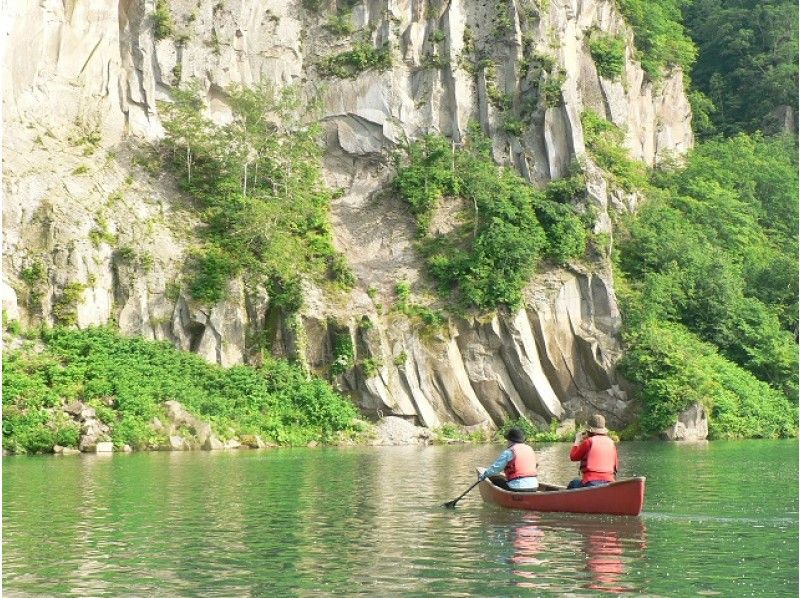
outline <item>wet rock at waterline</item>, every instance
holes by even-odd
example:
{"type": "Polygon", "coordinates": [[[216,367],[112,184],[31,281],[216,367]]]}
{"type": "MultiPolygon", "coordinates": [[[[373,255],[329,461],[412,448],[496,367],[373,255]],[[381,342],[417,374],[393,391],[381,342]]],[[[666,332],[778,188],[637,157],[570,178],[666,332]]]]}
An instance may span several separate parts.
{"type": "Polygon", "coordinates": [[[662,439],[673,441],[699,441],[706,440],[708,435],[708,418],[704,407],[698,403],[693,403],[679,415],[676,423],[665,430],[661,435],[662,439]]]}

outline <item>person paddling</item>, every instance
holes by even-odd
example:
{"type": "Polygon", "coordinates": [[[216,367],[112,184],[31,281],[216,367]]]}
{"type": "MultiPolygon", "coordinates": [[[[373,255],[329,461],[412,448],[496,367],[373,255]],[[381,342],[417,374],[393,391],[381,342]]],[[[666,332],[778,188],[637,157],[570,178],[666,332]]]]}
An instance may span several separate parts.
{"type": "Polygon", "coordinates": [[[485,470],[480,479],[482,480],[496,475],[503,471],[506,479],[498,478],[491,479],[494,484],[505,489],[515,491],[530,491],[538,489],[538,477],[536,457],[533,448],[526,444],[524,434],[520,428],[510,428],[504,437],[509,441],[507,447],[490,467],[485,470]]]}
{"type": "Polygon", "coordinates": [[[580,461],[581,478],[572,480],[568,485],[568,489],[602,485],[615,481],[615,475],[618,469],[618,459],[616,447],[613,440],[608,436],[608,431],[605,426],[605,419],[602,415],[594,414],[589,418],[589,425],[586,433],[579,431],[576,435],[575,440],[570,452],[570,461],[580,461]]]}

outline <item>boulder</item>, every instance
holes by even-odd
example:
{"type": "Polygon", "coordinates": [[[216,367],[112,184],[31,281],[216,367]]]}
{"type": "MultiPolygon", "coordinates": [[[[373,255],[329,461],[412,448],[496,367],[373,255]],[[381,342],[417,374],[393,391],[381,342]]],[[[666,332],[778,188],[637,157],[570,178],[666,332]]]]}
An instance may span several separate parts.
{"type": "Polygon", "coordinates": [[[189,449],[187,445],[182,436],[172,435],[167,438],[167,440],[162,446],[162,450],[180,451],[189,449]]]}
{"type": "Polygon", "coordinates": [[[376,426],[376,438],[373,442],[373,445],[400,445],[429,444],[431,439],[431,431],[426,428],[416,426],[411,422],[399,417],[393,416],[389,416],[382,419],[376,426]]]}
{"type": "Polygon", "coordinates": [[[85,407],[79,412],[78,416],[81,421],[87,421],[92,420],[96,418],[96,410],[91,407],[85,407]]]}
{"type": "Polygon", "coordinates": [[[201,446],[205,450],[220,450],[225,448],[225,446],[214,434],[210,434],[205,441],[201,446]]]}
{"type": "Polygon", "coordinates": [[[251,448],[258,448],[256,449],[266,448],[266,444],[259,435],[251,435],[248,434],[240,436],[240,441],[243,446],[251,448]]]}
{"type": "Polygon", "coordinates": [[[132,447],[129,445],[127,444],[123,444],[121,451],[127,453],[132,452],[132,447]]]}
{"type": "Polygon", "coordinates": [[[171,432],[182,426],[188,427],[196,437],[199,446],[204,446],[207,440],[212,433],[210,424],[202,420],[193,414],[189,412],[177,401],[172,400],[164,402],[167,409],[167,415],[171,423],[171,432]]]}
{"type": "Polygon", "coordinates": [[[224,443],[224,448],[227,449],[238,449],[242,446],[240,442],[236,439],[235,438],[231,438],[224,443]]]}
{"type": "Polygon", "coordinates": [[[694,403],[679,415],[677,421],[671,426],[661,433],[661,438],[665,440],[674,441],[699,441],[706,440],[708,435],[708,422],[707,415],[703,406],[698,403],[694,403]]]}
{"type": "Polygon", "coordinates": [[[59,455],[68,455],[79,454],[80,450],[74,448],[61,446],[59,445],[54,445],[53,449],[53,453],[59,455]]]}
{"type": "Polygon", "coordinates": [[[97,442],[94,447],[94,452],[99,453],[113,453],[113,442],[102,441],[104,442],[97,442]]]}
{"type": "Polygon", "coordinates": [[[77,417],[84,410],[85,406],[82,402],[78,401],[73,402],[68,404],[63,407],[63,411],[70,415],[77,417]]]}

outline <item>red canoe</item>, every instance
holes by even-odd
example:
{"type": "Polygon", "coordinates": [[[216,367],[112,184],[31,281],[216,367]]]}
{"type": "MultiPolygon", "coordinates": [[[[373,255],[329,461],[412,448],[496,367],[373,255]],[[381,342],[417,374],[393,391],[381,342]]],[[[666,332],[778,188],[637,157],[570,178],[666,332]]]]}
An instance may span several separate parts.
{"type": "MultiPolygon", "coordinates": [[[[540,483],[538,491],[528,492],[517,492],[505,490],[495,485],[488,479],[481,482],[478,486],[482,497],[485,502],[499,505],[508,508],[545,512],[563,512],[636,516],[640,514],[644,503],[645,477],[636,477],[598,486],[568,490],[564,487],[540,483]]],[[[480,468],[477,473],[481,474],[484,470],[480,468]]]]}

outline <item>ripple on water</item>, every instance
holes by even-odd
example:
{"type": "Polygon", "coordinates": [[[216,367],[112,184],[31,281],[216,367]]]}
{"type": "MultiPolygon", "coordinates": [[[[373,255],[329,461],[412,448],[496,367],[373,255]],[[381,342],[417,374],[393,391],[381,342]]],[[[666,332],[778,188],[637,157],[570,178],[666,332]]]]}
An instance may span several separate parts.
{"type": "MultiPolygon", "coordinates": [[[[797,443],[714,444],[701,450],[645,443],[625,443],[620,450],[625,475],[648,475],[646,510],[640,518],[525,513],[483,505],[476,491],[462,499],[456,509],[443,509],[442,503],[460,494],[474,480],[474,466],[492,462],[499,447],[456,447],[116,455],[110,459],[5,459],[3,581],[6,594],[145,595],[394,595],[501,596],[627,593],[638,595],[797,595],[797,443]],[[763,484],[744,487],[740,479],[753,479],[761,471],[763,484]],[[733,459],[744,468],[732,477],[729,464],[733,459]]],[[[563,481],[575,475],[564,445],[538,446],[546,480],[563,481]]]]}

